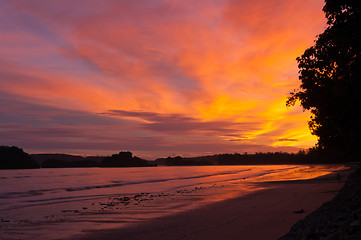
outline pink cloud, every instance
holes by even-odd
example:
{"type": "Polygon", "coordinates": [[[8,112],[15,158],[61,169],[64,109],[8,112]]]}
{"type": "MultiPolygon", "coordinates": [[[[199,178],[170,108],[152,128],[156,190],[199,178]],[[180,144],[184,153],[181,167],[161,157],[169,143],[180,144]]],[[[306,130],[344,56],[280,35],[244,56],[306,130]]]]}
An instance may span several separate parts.
{"type": "MultiPolygon", "coordinates": [[[[312,145],[312,138],[309,133],[304,136],[300,133],[306,127],[308,114],[297,110],[287,110],[284,104],[285,96],[298,85],[296,58],[311,44],[316,34],[322,31],[325,22],[321,10],[324,1],[305,0],[287,1],[276,0],[268,1],[263,0],[247,1],[242,0],[182,1],[161,0],[157,1],[100,1],[64,1],[55,4],[50,1],[19,1],[5,4],[7,14],[3,18],[10,27],[0,27],[1,40],[0,54],[0,82],[7,93],[24,97],[31,103],[70,110],[86,112],[95,116],[100,112],[113,114],[108,116],[114,118],[134,118],[130,129],[140,137],[159,134],[165,139],[164,147],[170,143],[172,138],[179,137],[193,144],[192,138],[201,138],[205,145],[218,144],[233,150],[237,147],[270,146],[287,147],[291,144],[301,146],[312,145]],[[298,139],[287,143],[278,139],[298,139]],[[157,119],[150,120],[146,113],[157,119]],[[26,22],[27,28],[20,27],[26,22]],[[122,109],[117,112],[111,109],[122,109]]],[[[118,131],[119,137],[129,137],[128,133],[118,131]]],[[[94,127],[84,128],[84,132],[96,131],[94,127]]],[[[115,139],[108,138],[110,146],[115,139]]],[[[190,145],[184,142],[182,149],[190,145]]],[[[110,132],[114,130],[103,128],[110,132]]]]}

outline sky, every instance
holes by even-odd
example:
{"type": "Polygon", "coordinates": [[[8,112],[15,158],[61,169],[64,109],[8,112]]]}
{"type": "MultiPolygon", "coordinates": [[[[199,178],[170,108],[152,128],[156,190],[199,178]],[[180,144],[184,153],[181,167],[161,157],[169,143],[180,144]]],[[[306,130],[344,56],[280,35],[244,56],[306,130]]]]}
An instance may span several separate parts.
{"type": "Polygon", "coordinates": [[[0,145],[17,146],[30,153],[64,153],[90,155],[107,155],[122,151],[132,151],[135,155],[149,159],[171,156],[195,156],[224,153],[246,153],[277,151],[295,152],[315,145],[317,138],[311,135],[307,124],[311,114],[300,107],[286,108],[287,95],[300,85],[296,58],[312,45],[317,35],[324,31],[326,23],[322,10],[324,2],[320,0],[196,0],[53,0],[0,0],[0,145]]]}

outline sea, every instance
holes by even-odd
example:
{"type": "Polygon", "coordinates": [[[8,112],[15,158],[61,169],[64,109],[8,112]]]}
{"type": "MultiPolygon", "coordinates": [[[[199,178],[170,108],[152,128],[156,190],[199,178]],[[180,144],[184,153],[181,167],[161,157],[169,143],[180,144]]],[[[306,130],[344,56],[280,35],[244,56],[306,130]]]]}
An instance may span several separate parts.
{"type": "MultiPolygon", "coordinates": [[[[177,166],[126,168],[49,168],[18,170],[0,170],[0,211],[24,208],[35,206],[55,205],[61,203],[68,203],[94,199],[109,198],[118,196],[142,194],[152,194],[176,191],[182,189],[198,189],[202,187],[235,185],[246,186],[248,193],[253,191],[250,183],[272,181],[287,181],[314,178],[340,170],[344,166],[332,165],[316,166],[300,165],[268,165],[264,166],[177,166]]],[[[260,189],[254,186],[254,191],[260,189]]],[[[239,191],[240,196],[243,191],[239,191]]]]}

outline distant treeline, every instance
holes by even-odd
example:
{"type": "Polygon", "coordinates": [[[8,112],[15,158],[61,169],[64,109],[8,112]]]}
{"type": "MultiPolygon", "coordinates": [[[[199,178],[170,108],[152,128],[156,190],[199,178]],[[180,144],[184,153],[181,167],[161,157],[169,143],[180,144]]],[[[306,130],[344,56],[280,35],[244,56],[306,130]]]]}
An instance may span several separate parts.
{"type": "Polygon", "coordinates": [[[66,168],[89,167],[139,167],[154,166],[154,163],[147,161],[135,156],[130,152],[121,152],[108,156],[90,156],[86,157],[66,154],[29,154],[23,151],[23,149],[13,146],[12,147],[6,146],[0,146],[0,169],[18,169],[43,168],[66,168]]]}
{"type": "Polygon", "coordinates": [[[88,167],[141,167],[152,166],[149,162],[133,155],[131,152],[119,152],[118,154],[114,154],[110,156],[90,156],[86,157],[70,155],[66,154],[36,154],[30,155],[40,163],[42,168],[65,168],[88,167]]]}
{"type": "Polygon", "coordinates": [[[197,166],[206,165],[257,165],[288,164],[292,164],[331,163],[340,163],[343,161],[340,159],[335,159],[332,157],[313,149],[307,151],[303,150],[297,153],[277,152],[266,152],[268,153],[259,152],[252,154],[245,153],[243,154],[236,153],[232,154],[221,154],[198,157],[188,158],[183,158],[179,156],[176,157],[160,158],[155,161],[158,165],[161,164],[171,166],[192,166],[199,165],[197,166]]]}
{"type": "Polygon", "coordinates": [[[112,155],[103,159],[101,165],[103,167],[140,167],[151,166],[149,162],[138,157],[134,156],[133,156],[131,152],[120,152],[120,153],[112,155]]]}
{"type": "Polygon", "coordinates": [[[116,153],[110,156],[87,156],[87,157],[65,154],[30,154],[26,153],[21,149],[17,147],[0,146],[0,169],[35,168],[64,168],[87,167],[146,167],[162,165],[169,166],[193,166],[216,165],[261,165],[284,164],[300,164],[323,163],[343,163],[342,159],[335,159],[331,156],[314,149],[307,151],[300,151],[297,153],[275,152],[247,154],[248,153],[241,154],[237,153],[231,154],[221,154],[197,157],[185,158],[180,156],[174,157],[160,158],[153,161],[148,161],[135,156],[129,151],[116,153]]]}
{"type": "Polygon", "coordinates": [[[74,167],[96,167],[100,166],[102,161],[103,161],[104,157],[98,156],[89,156],[85,157],[81,156],[66,154],[31,154],[30,156],[36,160],[41,166],[43,168],[53,168],[74,167]]]}

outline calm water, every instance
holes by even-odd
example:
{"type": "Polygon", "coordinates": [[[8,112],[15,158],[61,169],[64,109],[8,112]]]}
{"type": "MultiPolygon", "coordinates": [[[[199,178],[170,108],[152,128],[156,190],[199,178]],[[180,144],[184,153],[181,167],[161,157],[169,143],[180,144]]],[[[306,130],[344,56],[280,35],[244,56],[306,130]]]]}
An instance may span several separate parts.
{"type": "Polygon", "coordinates": [[[281,165],[279,166],[214,166],[170,167],[130,168],[85,168],[51,169],[11,170],[0,170],[0,210],[14,209],[29,206],[46,205],[97,198],[110,197],[122,194],[147,193],[152,193],[170,191],[181,188],[199,186],[209,184],[220,184],[278,180],[286,180],[310,178],[326,174],[340,168],[336,166],[330,167],[325,166],[319,167],[281,165]]]}

